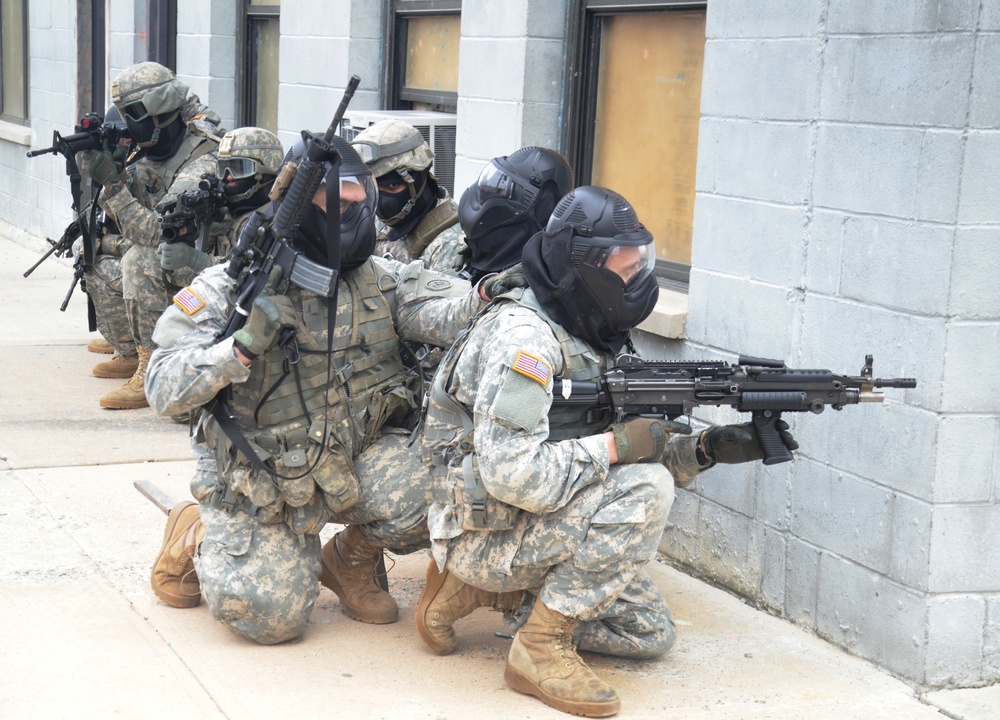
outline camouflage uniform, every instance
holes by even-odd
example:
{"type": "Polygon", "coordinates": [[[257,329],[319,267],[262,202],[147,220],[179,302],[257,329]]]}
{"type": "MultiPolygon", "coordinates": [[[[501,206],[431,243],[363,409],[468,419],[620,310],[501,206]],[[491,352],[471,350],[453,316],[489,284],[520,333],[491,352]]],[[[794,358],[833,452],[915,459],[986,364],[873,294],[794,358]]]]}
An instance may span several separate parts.
{"type": "Polygon", "coordinates": [[[553,376],[592,381],[613,362],[611,356],[572,336],[547,316],[528,289],[495,303],[448,352],[433,383],[424,436],[424,456],[434,474],[434,499],[428,518],[433,554],[440,570],[446,568],[463,582],[494,593],[526,589],[555,611],[581,620],[577,640],[580,649],[632,657],[651,657],[663,653],[675,642],[674,623],[664,598],[642,567],[654,558],[673,498],[673,483],[688,484],[702,469],[695,456],[696,438],[672,436],[665,464],[610,464],[604,423],[588,424],[577,409],[551,408],[553,376]]]}
{"type": "Polygon", "coordinates": [[[85,270],[86,291],[94,305],[98,332],[112,345],[116,354],[126,356],[136,356],[137,350],[123,302],[121,258],[130,246],[129,242],[116,232],[108,232],[100,237],[93,264],[85,270]]]}
{"type": "Polygon", "coordinates": [[[388,240],[392,228],[377,219],[378,239],[374,254],[406,263],[419,259],[427,269],[449,275],[457,275],[465,267],[469,252],[458,220],[457,205],[444,188],[439,189],[445,196],[439,199],[436,209],[424,218],[412,232],[397,240],[388,240]],[[451,224],[447,224],[441,229],[442,218],[454,220],[451,224]]]}
{"type": "Polygon", "coordinates": [[[411,410],[410,376],[401,368],[397,334],[420,341],[449,344],[482,303],[467,283],[427,273],[416,263],[409,266],[370,259],[340,280],[332,367],[333,383],[327,383],[327,316],[322,300],[293,287],[288,292],[300,319],[296,337],[306,377],[299,382],[271,383],[286,358],[280,347],[244,366],[233,352],[233,339],[215,340],[231,311],[233,282],[219,265],[200,273],[190,288],[205,304],[189,314],[178,302],[169,308],[158,323],[154,339],[159,346],[151,358],[145,386],[150,403],[160,414],[177,414],[198,408],[231,384],[236,420],[261,457],[272,458],[280,477],[261,472],[233,448],[213,417],[203,412],[195,440],[206,442],[192,486],[206,534],[194,561],[201,588],[214,617],[259,643],[281,642],[301,634],[319,590],[319,532],[327,521],[360,525],[368,541],[403,553],[427,546],[426,510],[429,490],[419,456],[406,446],[407,436],[384,427],[392,414],[411,410]],[[279,413],[268,401],[284,393],[312,402],[318,417],[302,417],[295,402],[279,413]],[[305,453],[296,464],[291,458],[296,447],[305,453]],[[293,479],[293,467],[309,468],[293,479]],[[321,440],[310,442],[314,429],[321,440]]]}

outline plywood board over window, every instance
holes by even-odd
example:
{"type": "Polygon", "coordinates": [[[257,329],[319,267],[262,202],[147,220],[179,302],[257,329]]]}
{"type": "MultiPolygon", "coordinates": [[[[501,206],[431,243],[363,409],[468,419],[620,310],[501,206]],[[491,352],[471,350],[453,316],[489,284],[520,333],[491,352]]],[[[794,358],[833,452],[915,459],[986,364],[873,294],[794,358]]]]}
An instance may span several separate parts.
{"type": "Polygon", "coordinates": [[[408,21],[407,43],[404,86],[408,88],[448,92],[457,92],[458,84],[458,66],[461,22],[459,16],[440,16],[436,17],[416,17],[408,21]]]}
{"type": "Polygon", "coordinates": [[[665,12],[613,15],[602,19],[593,159],[592,184],[610,187],[630,199],[640,218],[656,238],[657,258],[690,265],[695,188],[695,174],[705,38],[705,12],[665,12]]]}

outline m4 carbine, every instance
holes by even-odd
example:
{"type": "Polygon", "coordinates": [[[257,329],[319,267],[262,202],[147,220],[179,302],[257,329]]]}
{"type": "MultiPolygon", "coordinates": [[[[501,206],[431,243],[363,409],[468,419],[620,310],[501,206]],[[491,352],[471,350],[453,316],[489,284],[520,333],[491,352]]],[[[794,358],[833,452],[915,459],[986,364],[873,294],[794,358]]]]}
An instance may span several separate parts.
{"type": "Polygon", "coordinates": [[[872,371],[873,356],[867,355],[860,376],[837,375],[825,369],[789,369],[780,361],[741,356],[736,365],[723,362],[650,362],[626,353],[617,359],[615,368],[603,374],[598,382],[573,381],[555,377],[553,387],[553,405],[582,405],[591,407],[589,420],[607,417],[608,421],[617,421],[629,415],[675,419],[701,405],[730,406],[741,412],[751,412],[754,426],[764,451],[764,465],[791,461],[792,455],[781,439],[775,426],[783,412],[809,412],[820,414],[828,405],[839,411],[845,406],[865,402],[882,402],[884,398],[877,388],[916,388],[916,380],[911,378],[874,378],[872,371]]]}
{"type": "Polygon", "coordinates": [[[162,239],[167,243],[184,242],[204,253],[207,246],[211,223],[223,220],[225,216],[225,196],[219,180],[215,175],[203,174],[199,183],[199,189],[184,191],[175,198],[159,203],[154,210],[158,213],[162,239]],[[197,234],[197,240],[192,239],[197,234]]]}

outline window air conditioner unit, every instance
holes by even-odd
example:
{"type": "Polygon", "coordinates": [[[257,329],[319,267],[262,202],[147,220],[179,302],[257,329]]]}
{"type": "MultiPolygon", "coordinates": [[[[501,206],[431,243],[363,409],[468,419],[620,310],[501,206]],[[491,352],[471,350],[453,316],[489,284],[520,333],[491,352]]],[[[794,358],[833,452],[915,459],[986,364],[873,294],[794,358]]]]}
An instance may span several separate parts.
{"type": "Polygon", "coordinates": [[[386,119],[397,119],[405,121],[417,129],[428,143],[435,154],[432,170],[439,183],[454,197],[456,132],[457,114],[416,110],[376,111],[361,111],[347,110],[341,125],[341,137],[350,141],[369,126],[386,119]]]}

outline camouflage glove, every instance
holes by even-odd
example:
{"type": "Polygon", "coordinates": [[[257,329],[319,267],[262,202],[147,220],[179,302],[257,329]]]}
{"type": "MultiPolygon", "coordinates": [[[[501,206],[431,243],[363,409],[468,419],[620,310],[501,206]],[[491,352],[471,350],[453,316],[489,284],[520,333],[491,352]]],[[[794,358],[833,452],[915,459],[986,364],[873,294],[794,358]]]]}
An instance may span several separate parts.
{"type": "MultiPolygon", "coordinates": [[[[701,437],[702,451],[709,461],[725,464],[736,464],[764,459],[764,451],[753,425],[749,422],[735,425],[715,426],[705,431],[701,437]]],[[[784,445],[792,452],[800,447],[789,431],[789,425],[783,420],[779,420],[775,426],[784,445]]]]}
{"type": "Polygon", "coordinates": [[[479,290],[480,296],[484,301],[489,302],[495,298],[513,289],[527,287],[527,283],[519,263],[501,272],[488,275],[481,280],[479,290]]]}
{"type": "Polygon", "coordinates": [[[284,295],[273,295],[271,296],[260,296],[255,299],[248,319],[245,325],[233,335],[234,345],[244,355],[251,360],[274,347],[283,328],[296,328],[296,314],[290,298],[284,295]]]}
{"type": "Polygon", "coordinates": [[[120,176],[120,170],[109,153],[104,151],[94,151],[88,150],[80,153],[80,163],[85,165],[85,169],[96,184],[103,185],[118,179],[120,176]]]}
{"type": "Polygon", "coordinates": [[[187,267],[191,268],[196,273],[200,272],[207,267],[213,264],[212,258],[206,253],[197,250],[193,247],[184,242],[168,243],[163,242],[159,245],[157,250],[163,269],[172,271],[187,267]]]}
{"type": "Polygon", "coordinates": [[[618,453],[618,463],[662,462],[670,433],[690,434],[691,430],[690,426],[681,423],[653,418],[633,417],[622,422],[611,425],[610,430],[614,435],[618,453]]]}

